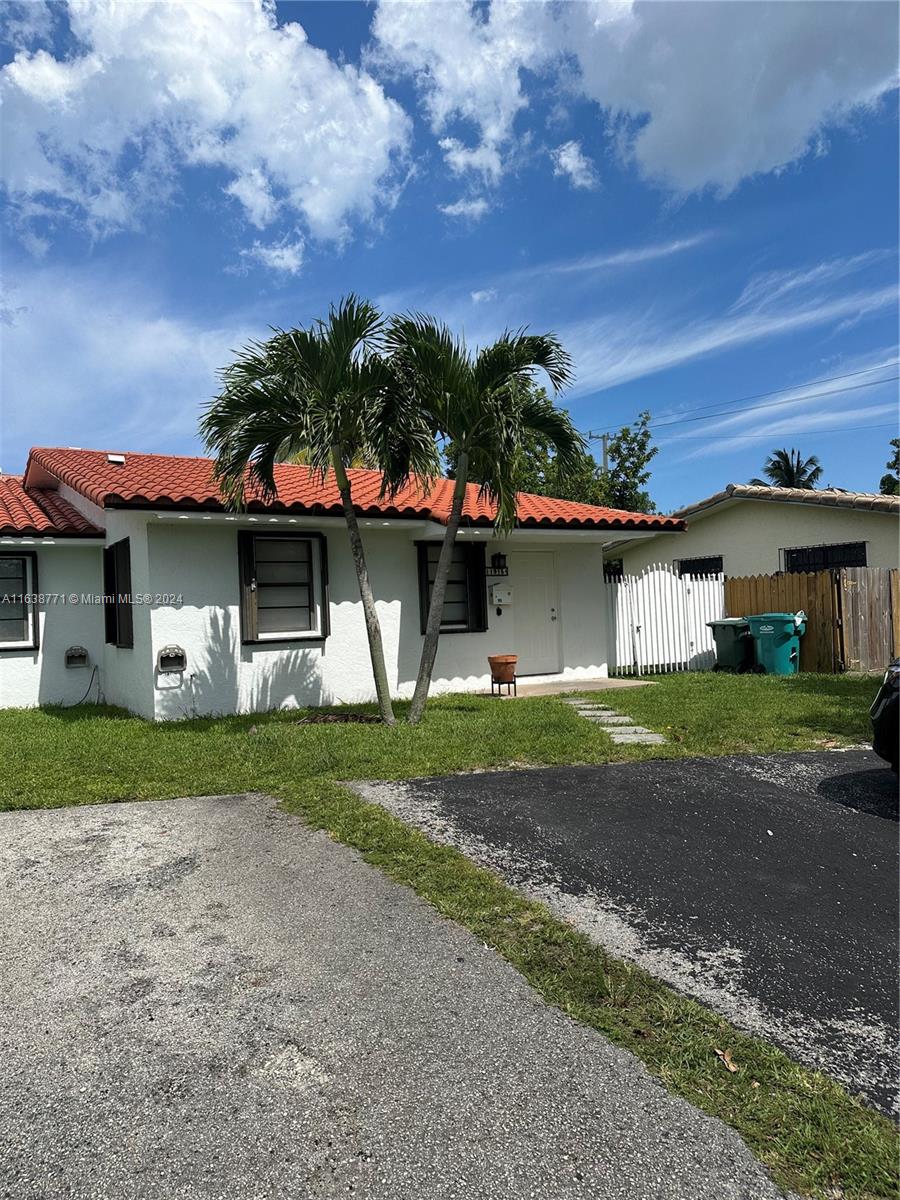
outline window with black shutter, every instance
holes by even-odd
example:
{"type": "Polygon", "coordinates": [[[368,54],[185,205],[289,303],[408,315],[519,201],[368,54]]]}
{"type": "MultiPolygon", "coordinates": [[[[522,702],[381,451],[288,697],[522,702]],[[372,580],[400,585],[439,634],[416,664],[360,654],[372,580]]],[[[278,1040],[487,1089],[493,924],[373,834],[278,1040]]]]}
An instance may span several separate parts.
{"type": "Polygon", "coordinates": [[[121,648],[133,648],[133,617],[130,558],[130,538],[125,538],[104,548],[104,614],[106,643],[121,648]]]}
{"type": "Polygon", "coordinates": [[[242,638],[245,643],[322,639],[328,635],[327,569],[325,537],[317,533],[302,535],[240,531],[239,538],[242,638]]]}
{"type": "Polygon", "coordinates": [[[694,578],[714,576],[723,573],[723,556],[706,556],[676,560],[676,564],[680,578],[689,576],[694,578]]]}
{"type": "MultiPolygon", "coordinates": [[[[485,568],[485,547],[483,543],[457,542],[454,546],[452,560],[446,588],[440,629],[442,633],[467,632],[484,632],[487,628],[487,606],[485,568]]],[[[418,558],[421,631],[425,632],[429,607],[441,549],[440,542],[422,542],[417,544],[418,558]]]]}
{"type": "Polygon", "coordinates": [[[37,589],[37,571],[36,556],[34,552],[21,552],[12,554],[0,553],[0,650],[13,650],[34,649],[38,648],[39,620],[35,600],[37,589]]]}
{"type": "Polygon", "coordinates": [[[787,548],[782,551],[784,558],[784,570],[789,573],[805,573],[845,567],[867,567],[866,542],[854,542],[791,548],[787,548]]]}

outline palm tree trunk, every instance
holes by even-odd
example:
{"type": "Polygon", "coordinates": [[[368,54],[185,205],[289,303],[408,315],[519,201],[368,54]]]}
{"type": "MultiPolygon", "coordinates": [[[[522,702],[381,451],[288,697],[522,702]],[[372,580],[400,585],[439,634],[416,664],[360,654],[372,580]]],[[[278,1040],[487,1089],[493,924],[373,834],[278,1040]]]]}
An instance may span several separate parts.
{"type": "Polygon", "coordinates": [[[380,626],[368,572],[364,548],[356,515],[353,507],[350,482],[343,464],[342,455],[337,447],[332,447],[332,462],[342,502],[363,608],[378,705],[381,718],[385,724],[394,725],[395,721],[392,706],[380,626]]]}
{"type": "Polygon", "coordinates": [[[417,725],[422,717],[430,688],[439,639],[444,600],[456,537],[461,523],[468,472],[468,454],[464,451],[459,453],[456,469],[456,478],[450,514],[438,562],[429,608],[417,679],[408,717],[409,724],[417,725]]]}

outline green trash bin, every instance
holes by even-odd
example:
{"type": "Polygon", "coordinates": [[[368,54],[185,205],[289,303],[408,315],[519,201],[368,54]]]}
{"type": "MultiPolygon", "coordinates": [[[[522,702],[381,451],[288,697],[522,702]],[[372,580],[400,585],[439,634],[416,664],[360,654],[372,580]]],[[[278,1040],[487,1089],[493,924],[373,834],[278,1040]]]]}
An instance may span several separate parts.
{"type": "Polygon", "coordinates": [[[779,675],[792,675],[799,671],[800,638],[806,631],[806,613],[767,613],[747,617],[754,646],[756,669],[763,673],[779,675]]]}
{"type": "Polygon", "coordinates": [[[716,648],[716,662],[713,670],[741,673],[752,669],[754,661],[753,647],[754,643],[750,635],[748,621],[744,618],[723,618],[706,623],[712,630],[716,648]]]}

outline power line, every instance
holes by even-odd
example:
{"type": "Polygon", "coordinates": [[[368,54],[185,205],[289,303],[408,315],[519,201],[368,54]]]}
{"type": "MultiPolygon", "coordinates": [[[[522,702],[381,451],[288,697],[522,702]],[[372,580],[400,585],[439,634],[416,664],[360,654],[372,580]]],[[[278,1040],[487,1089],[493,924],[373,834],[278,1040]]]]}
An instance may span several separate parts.
{"type": "Polygon", "coordinates": [[[707,420],[720,416],[739,416],[744,413],[828,396],[835,395],[871,387],[897,380],[900,376],[895,375],[884,379],[874,380],[845,387],[800,395],[756,405],[749,405],[741,409],[729,409],[708,413],[702,416],[687,417],[650,424],[651,429],[660,428],[681,423],[690,423],[702,420],[707,420]]]}
{"type": "MultiPolygon", "coordinates": [[[[761,393],[752,394],[732,401],[719,401],[710,405],[694,407],[688,411],[692,413],[705,412],[725,404],[734,406],[790,391],[795,392],[805,387],[812,387],[886,369],[900,364],[900,359],[893,359],[876,366],[834,376],[813,380],[801,385],[786,386],[761,393]]],[[[651,428],[701,419],[691,416],[650,423],[651,428]]],[[[588,431],[587,436],[588,440],[600,440],[605,434],[598,432],[588,431]]],[[[816,397],[808,395],[800,397],[789,397],[776,403],[784,403],[816,397]]],[[[898,378],[895,376],[890,379],[878,380],[858,386],[873,386],[898,378]]],[[[853,388],[831,390],[820,395],[836,394],[853,388]]],[[[732,415],[731,411],[722,414],[714,413],[710,415],[732,415]]],[[[608,429],[606,435],[616,432],[608,429]]],[[[754,407],[767,407],[766,404],[754,407]]]]}
{"type": "Polygon", "coordinates": [[[883,424],[864,425],[834,429],[821,428],[816,430],[801,431],[793,430],[788,431],[764,432],[753,434],[733,434],[722,431],[704,435],[674,435],[666,440],[670,442],[684,440],[730,440],[739,438],[744,439],[764,439],[785,436],[788,432],[791,437],[818,436],[824,434],[853,432],[874,429],[897,428],[897,421],[883,424]]]}

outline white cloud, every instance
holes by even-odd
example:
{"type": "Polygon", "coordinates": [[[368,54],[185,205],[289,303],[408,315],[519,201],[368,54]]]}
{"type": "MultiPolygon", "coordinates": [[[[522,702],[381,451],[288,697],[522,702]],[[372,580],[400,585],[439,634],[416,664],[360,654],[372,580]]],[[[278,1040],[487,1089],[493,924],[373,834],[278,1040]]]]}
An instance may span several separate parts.
{"type": "Polygon", "coordinates": [[[54,20],[53,10],[46,0],[6,0],[0,10],[0,39],[15,49],[29,48],[37,44],[47,41],[52,35],[54,20]]]}
{"type": "MultiPolygon", "coordinates": [[[[777,172],[807,155],[828,153],[826,130],[873,106],[896,82],[897,6],[848,0],[814,4],[760,0],[754,3],[632,3],[628,0],[592,0],[560,5],[494,0],[486,14],[463,0],[448,0],[439,6],[382,0],[373,23],[377,60],[415,79],[433,130],[445,133],[453,120],[463,120],[478,131],[468,164],[485,172],[479,154],[491,154],[502,164],[514,140],[516,119],[528,106],[533,73],[554,72],[558,83],[599,106],[601,123],[642,176],[683,194],[711,186],[725,194],[755,174],[777,172]]],[[[455,137],[444,148],[455,170],[466,164],[455,137]]]]}
{"type": "Polygon", "coordinates": [[[440,140],[439,144],[443,151],[448,165],[455,174],[461,175],[469,171],[479,172],[488,182],[497,182],[502,174],[502,162],[500,154],[495,147],[483,144],[475,148],[468,148],[457,139],[448,137],[440,140]]]}
{"type": "Polygon", "coordinates": [[[459,0],[434,5],[403,0],[381,0],[375,15],[373,61],[388,71],[410,74],[418,86],[433,132],[444,133],[453,121],[461,120],[476,128],[478,140],[471,148],[455,137],[444,138],[440,143],[451,169],[459,173],[469,168],[498,180],[503,167],[502,154],[511,139],[515,117],[528,104],[519,76],[524,67],[539,69],[548,57],[540,37],[545,21],[543,4],[514,2],[494,3],[486,14],[459,0]]]}
{"type": "Polygon", "coordinates": [[[589,190],[596,188],[599,182],[595,166],[591,160],[584,155],[579,142],[572,140],[557,147],[552,153],[554,164],[554,175],[568,178],[574,188],[589,190]]]}
{"type": "Polygon", "coordinates": [[[712,186],[725,193],[755,174],[777,171],[809,153],[822,153],[824,127],[844,122],[855,110],[870,106],[896,82],[897,9],[894,5],[845,2],[811,4],[782,2],[624,5],[595,0],[564,7],[565,43],[577,57],[580,69],[579,89],[609,112],[628,121],[625,144],[642,174],[683,193],[712,186]]]}
{"type": "Polygon", "coordinates": [[[785,271],[774,291],[760,287],[754,278],[743,291],[757,296],[752,304],[709,318],[683,320],[677,313],[662,316],[655,307],[643,312],[606,314],[576,323],[560,332],[577,365],[576,392],[582,394],[611,387],[735,347],[824,325],[834,325],[849,318],[863,319],[897,305],[896,286],[859,286],[852,292],[842,285],[833,293],[824,288],[816,269],[800,269],[791,276],[785,271]]]}
{"type": "Polygon", "coordinates": [[[469,199],[461,199],[451,204],[440,206],[440,211],[449,216],[476,221],[481,219],[488,211],[490,207],[486,199],[480,197],[469,199]]]}
{"type": "Polygon", "coordinates": [[[216,392],[217,372],[251,336],[265,335],[265,323],[238,317],[222,324],[175,317],[151,295],[145,278],[131,282],[105,275],[92,278],[56,268],[37,268],[11,286],[3,335],[3,356],[0,381],[4,398],[4,470],[21,469],[30,444],[120,445],[145,450],[178,451],[195,441],[200,405],[216,392]]]}
{"type": "Polygon", "coordinates": [[[290,276],[299,275],[303,264],[305,247],[303,239],[298,237],[293,239],[286,238],[276,243],[264,244],[258,240],[254,241],[252,248],[241,250],[241,257],[246,260],[254,260],[272,271],[290,276]]]}
{"type": "Polygon", "coordinates": [[[487,288],[470,292],[471,300],[476,304],[487,303],[496,300],[498,294],[496,288],[487,288]]]}
{"type": "Polygon", "coordinates": [[[261,229],[283,208],[318,238],[344,237],[351,217],[371,218],[390,187],[394,170],[407,145],[410,121],[367,72],[333,62],[325,52],[310,45],[299,24],[278,25],[273,4],[264,0],[116,4],[111,0],[72,0],[66,12],[79,49],[69,57],[20,51],[0,76],[7,130],[2,183],[20,211],[36,200],[81,221],[100,234],[131,226],[170,197],[184,167],[201,166],[221,169],[226,192],[240,204],[249,221],[261,229]]]}

